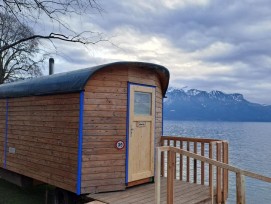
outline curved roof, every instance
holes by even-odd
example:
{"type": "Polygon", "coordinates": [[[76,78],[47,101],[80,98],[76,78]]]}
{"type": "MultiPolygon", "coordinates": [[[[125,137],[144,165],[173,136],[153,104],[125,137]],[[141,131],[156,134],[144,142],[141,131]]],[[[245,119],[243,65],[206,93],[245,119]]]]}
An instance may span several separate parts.
{"type": "Polygon", "coordinates": [[[154,64],[141,62],[116,62],[114,63],[106,64],[88,68],[73,71],[51,75],[21,81],[17,82],[9,83],[0,85],[0,98],[10,98],[30,96],[35,96],[55,94],[66,93],[78,92],[83,90],[87,82],[97,71],[108,68],[114,66],[120,67],[127,66],[130,68],[137,67],[154,70],[158,75],[161,81],[163,97],[164,97],[168,87],[169,79],[169,73],[168,69],[162,66],[154,64]]]}

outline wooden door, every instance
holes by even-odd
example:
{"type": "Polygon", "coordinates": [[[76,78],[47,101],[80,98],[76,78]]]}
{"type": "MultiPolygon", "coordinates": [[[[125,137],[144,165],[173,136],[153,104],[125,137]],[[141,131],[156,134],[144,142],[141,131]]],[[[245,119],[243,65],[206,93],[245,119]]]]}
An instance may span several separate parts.
{"type": "Polygon", "coordinates": [[[129,116],[129,132],[128,138],[129,142],[128,147],[128,184],[137,181],[146,179],[154,176],[154,138],[155,116],[155,87],[144,86],[138,85],[130,85],[129,116]]]}

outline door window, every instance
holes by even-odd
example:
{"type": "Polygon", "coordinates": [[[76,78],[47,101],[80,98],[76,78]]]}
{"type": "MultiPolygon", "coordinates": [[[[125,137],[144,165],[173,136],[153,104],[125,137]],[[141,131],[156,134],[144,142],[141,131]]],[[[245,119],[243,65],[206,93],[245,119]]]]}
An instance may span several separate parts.
{"type": "Polygon", "coordinates": [[[137,115],[151,115],[151,104],[152,95],[151,93],[141,92],[135,91],[134,94],[134,114],[137,115]]]}

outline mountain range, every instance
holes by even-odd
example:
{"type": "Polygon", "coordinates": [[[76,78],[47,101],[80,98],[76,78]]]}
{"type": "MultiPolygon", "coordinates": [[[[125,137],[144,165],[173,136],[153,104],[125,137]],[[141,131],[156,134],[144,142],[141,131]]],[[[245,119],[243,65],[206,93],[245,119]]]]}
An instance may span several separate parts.
{"type": "Polygon", "coordinates": [[[238,93],[230,94],[223,93],[222,91],[214,91],[208,92],[195,89],[183,89],[169,88],[169,89],[166,95],[167,97],[164,101],[164,118],[168,120],[185,120],[192,121],[190,120],[207,121],[252,121],[271,122],[271,105],[263,105],[255,103],[250,102],[245,99],[243,95],[238,93]]]}

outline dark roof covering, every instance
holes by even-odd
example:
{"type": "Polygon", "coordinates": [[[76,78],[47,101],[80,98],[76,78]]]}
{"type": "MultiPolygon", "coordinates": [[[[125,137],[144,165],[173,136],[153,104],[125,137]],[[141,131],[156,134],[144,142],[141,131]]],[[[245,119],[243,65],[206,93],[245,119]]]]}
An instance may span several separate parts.
{"type": "Polygon", "coordinates": [[[163,96],[165,96],[166,91],[168,87],[169,79],[169,71],[165,67],[158,65],[149,63],[137,62],[117,62],[113,63],[107,64],[84,69],[77,70],[68,72],[51,75],[39,77],[39,78],[30,79],[17,82],[9,83],[0,85],[0,98],[11,98],[29,96],[49,95],[52,94],[67,93],[78,92],[83,90],[87,82],[96,71],[110,67],[115,66],[121,66],[138,67],[142,67],[147,69],[151,69],[157,72],[160,78],[163,91],[163,96]]]}

